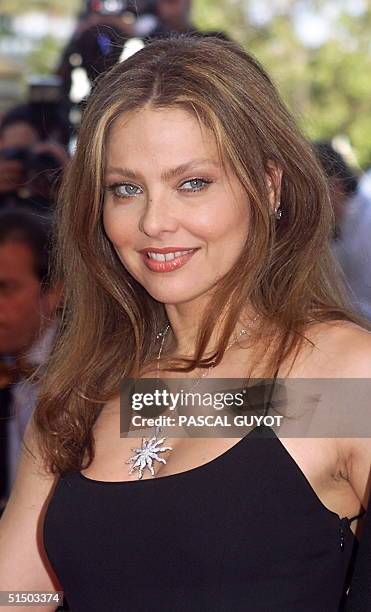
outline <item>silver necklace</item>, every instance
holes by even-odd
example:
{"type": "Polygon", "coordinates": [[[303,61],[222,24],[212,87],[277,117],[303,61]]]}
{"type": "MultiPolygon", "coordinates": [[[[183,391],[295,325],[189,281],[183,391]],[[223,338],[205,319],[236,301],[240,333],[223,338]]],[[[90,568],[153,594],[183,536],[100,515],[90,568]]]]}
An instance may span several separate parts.
{"type": "MultiPolygon", "coordinates": [[[[130,475],[134,470],[138,470],[138,479],[141,479],[143,474],[143,470],[147,468],[151,473],[154,478],[155,473],[152,462],[157,461],[166,465],[166,460],[157,454],[173,449],[170,446],[166,447],[161,446],[167,437],[158,438],[159,435],[162,429],[160,425],[155,428],[154,435],[149,440],[146,438],[142,438],[141,447],[131,449],[135,453],[126,463],[131,465],[129,472],[130,475]]],[[[169,329],[170,325],[168,324],[166,328],[161,332],[157,333],[156,340],[162,339],[156,361],[157,365],[157,379],[159,379],[159,364],[164,344],[165,337],[169,329]]]]}
{"type": "MultiPolygon", "coordinates": [[[[161,446],[167,437],[158,437],[162,429],[161,425],[155,428],[154,434],[150,439],[142,438],[141,447],[131,449],[135,453],[126,463],[131,465],[129,472],[130,475],[134,470],[138,470],[138,479],[142,479],[143,471],[147,468],[154,478],[155,474],[153,466],[154,460],[166,465],[166,460],[158,454],[173,449],[172,447],[161,446]]],[[[160,361],[163,350],[165,340],[171,324],[168,324],[165,329],[157,334],[157,339],[162,339],[156,361],[157,365],[157,379],[159,379],[160,361]]],[[[229,350],[242,336],[248,333],[247,328],[243,328],[231,343],[227,345],[225,352],[229,350]]],[[[210,372],[216,365],[212,363],[199,378],[204,378],[208,376],[210,372]]],[[[257,315],[248,325],[249,329],[254,324],[258,317],[257,315]]],[[[200,379],[193,386],[193,388],[200,384],[200,379]]]]}

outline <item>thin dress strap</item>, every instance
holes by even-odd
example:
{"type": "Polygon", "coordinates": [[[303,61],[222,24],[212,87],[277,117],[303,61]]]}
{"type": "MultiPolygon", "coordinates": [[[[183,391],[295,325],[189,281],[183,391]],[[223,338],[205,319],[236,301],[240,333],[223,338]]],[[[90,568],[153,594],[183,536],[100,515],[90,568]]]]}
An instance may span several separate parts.
{"type": "MultiPolygon", "coordinates": [[[[267,415],[271,407],[271,402],[275,385],[279,369],[279,367],[278,367],[275,372],[272,384],[270,389],[268,402],[267,402],[264,414],[265,417],[267,415]]],[[[348,519],[349,524],[356,520],[361,518],[365,515],[367,511],[363,508],[362,508],[361,512],[358,514],[348,519]]]]}

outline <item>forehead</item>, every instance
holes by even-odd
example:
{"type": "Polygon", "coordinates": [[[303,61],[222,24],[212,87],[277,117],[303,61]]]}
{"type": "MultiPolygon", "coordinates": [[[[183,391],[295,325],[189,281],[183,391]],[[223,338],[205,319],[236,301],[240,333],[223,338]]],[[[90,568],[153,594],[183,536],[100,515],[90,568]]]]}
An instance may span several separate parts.
{"type": "Polygon", "coordinates": [[[144,161],[150,159],[154,162],[161,162],[166,165],[172,165],[176,162],[183,163],[192,159],[208,157],[216,161],[219,157],[217,144],[213,132],[200,122],[197,116],[189,111],[179,108],[144,108],[123,114],[115,120],[110,129],[107,140],[107,160],[110,164],[119,158],[124,159],[127,164],[132,159],[140,158],[144,161]]]}

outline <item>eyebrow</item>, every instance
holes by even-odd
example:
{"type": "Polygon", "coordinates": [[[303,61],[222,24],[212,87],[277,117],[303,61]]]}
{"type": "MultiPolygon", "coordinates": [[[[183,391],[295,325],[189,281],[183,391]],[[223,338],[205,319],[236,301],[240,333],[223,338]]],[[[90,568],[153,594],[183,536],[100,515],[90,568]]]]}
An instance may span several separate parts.
{"type": "MultiPolygon", "coordinates": [[[[165,170],[161,175],[161,180],[167,181],[177,177],[194,168],[202,164],[211,166],[216,167],[219,165],[217,161],[208,159],[198,159],[187,162],[176,167],[165,170]]],[[[106,174],[112,173],[119,174],[129,179],[136,180],[142,178],[141,174],[134,171],[128,168],[120,167],[112,167],[107,167],[106,174]]]]}

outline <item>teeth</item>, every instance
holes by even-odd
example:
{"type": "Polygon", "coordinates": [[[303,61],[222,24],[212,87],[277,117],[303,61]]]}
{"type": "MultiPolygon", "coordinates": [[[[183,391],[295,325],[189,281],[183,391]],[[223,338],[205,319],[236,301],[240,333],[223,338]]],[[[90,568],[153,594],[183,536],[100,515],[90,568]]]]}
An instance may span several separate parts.
{"type": "Polygon", "coordinates": [[[179,257],[183,255],[187,254],[191,251],[177,251],[179,252],[175,252],[164,254],[152,252],[148,252],[148,257],[154,260],[161,262],[170,261],[177,257],[179,257]]]}

